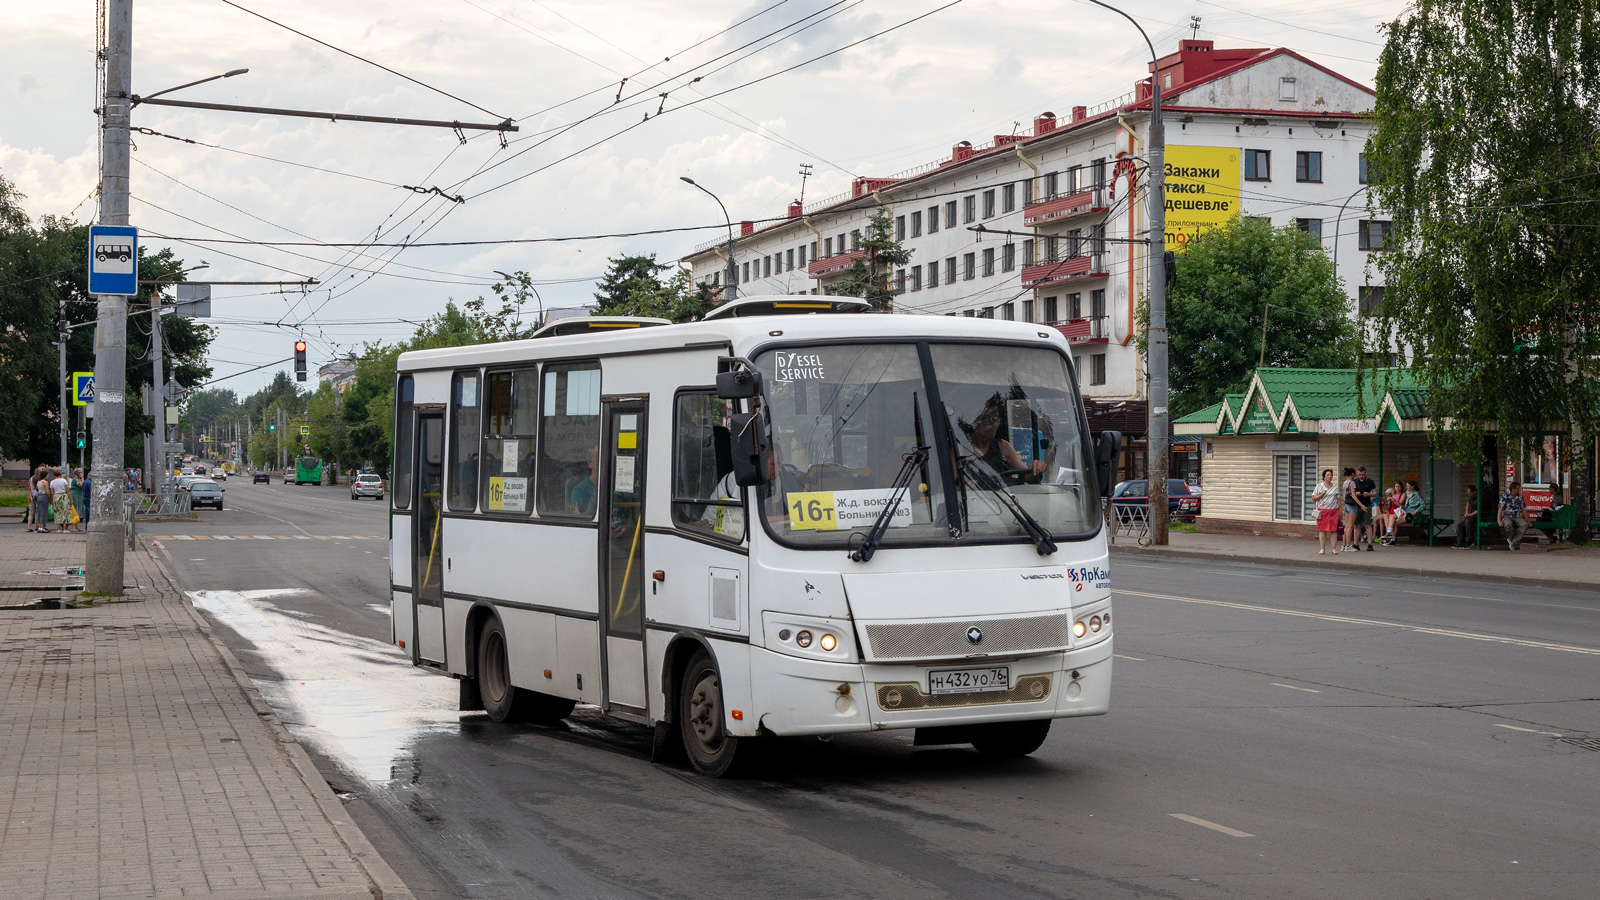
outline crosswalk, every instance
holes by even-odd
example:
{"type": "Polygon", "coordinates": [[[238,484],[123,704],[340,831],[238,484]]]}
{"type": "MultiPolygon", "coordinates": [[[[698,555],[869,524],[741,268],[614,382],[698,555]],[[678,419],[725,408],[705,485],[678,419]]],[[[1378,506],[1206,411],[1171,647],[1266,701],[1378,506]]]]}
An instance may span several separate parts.
{"type": "Polygon", "coordinates": [[[245,535],[173,534],[171,535],[150,535],[151,539],[157,541],[190,540],[242,541],[310,540],[319,540],[386,541],[387,537],[381,536],[361,535],[357,536],[347,535],[245,535]]]}

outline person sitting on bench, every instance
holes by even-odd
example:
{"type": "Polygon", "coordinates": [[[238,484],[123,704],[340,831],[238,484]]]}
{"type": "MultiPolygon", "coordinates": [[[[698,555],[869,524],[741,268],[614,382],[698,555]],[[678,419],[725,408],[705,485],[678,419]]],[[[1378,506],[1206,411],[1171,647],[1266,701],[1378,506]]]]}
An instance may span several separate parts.
{"type": "Polygon", "coordinates": [[[1457,532],[1454,547],[1458,549],[1465,549],[1473,545],[1476,530],[1478,511],[1477,489],[1470,485],[1465,488],[1466,494],[1461,520],[1457,527],[1457,532]]]}
{"type": "Polygon", "coordinates": [[[1526,506],[1520,483],[1514,481],[1509,484],[1506,494],[1501,498],[1498,513],[1498,523],[1507,539],[1509,549],[1515,552],[1528,527],[1525,513],[1526,506]]]}

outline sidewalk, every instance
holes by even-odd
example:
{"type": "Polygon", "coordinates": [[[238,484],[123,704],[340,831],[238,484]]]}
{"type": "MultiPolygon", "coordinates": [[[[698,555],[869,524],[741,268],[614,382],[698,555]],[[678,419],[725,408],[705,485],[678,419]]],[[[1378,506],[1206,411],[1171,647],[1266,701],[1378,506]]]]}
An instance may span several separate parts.
{"type": "Polygon", "coordinates": [[[1526,546],[1513,554],[1502,543],[1486,549],[1454,550],[1448,544],[1379,546],[1373,551],[1318,555],[1316,541],[1273,537],[1170,532],[1168,547],[1138,547],[1132,537],[1117,537],[1111,552],[1124,556],[1142,555],[1210,559],[1339,570],[1457,578],[1563,589],[1600,590],[1600,548],[1553,547],[1549,544],[1526,546]]]}
{"type": "Polygon", "coordinates": [[[75,592],[47,590],[82,578],[27,573],[83,563],[84,537],[28,534],[7,518],[0,544],[0,823],[0,895],[6,898],[193,897],[244,900],[295,898],[367,900],[413,896],[362,835],[303,750],[264,703],[238,664],[180,592],[145,542],[126,555],[126,598],[84,609],[23,610],[18,607],[44,597],[71,599],[75,592]]]}

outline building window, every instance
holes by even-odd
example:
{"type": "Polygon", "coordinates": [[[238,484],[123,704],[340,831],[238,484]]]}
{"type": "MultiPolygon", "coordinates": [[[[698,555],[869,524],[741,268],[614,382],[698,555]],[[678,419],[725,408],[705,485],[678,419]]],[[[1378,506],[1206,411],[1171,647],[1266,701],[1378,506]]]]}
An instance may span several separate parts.
{"type": "Polygon", "coordinates": [[[861,234],[859,230],[852,230],[850,233],[850,245],[852,250],[859,250],[861,243],[861,234]]]}
{"type": "Polygon", "coordinates": [[[911,267],[910,272],[911,292],[920,291],[922,286],[922,266],[919,265],[911,267]]]}
{"type": "Polygon", "coordinates": [[[985,248],[982,252],[982,262],[983,268],[982,273],[985,277],[994,275],[995,269],[995,252],[993,248],[985,248]]]}
{"type": "Polygon", "coordinates": [[[944,279],[946,284],[953,284],[956,280],[956,270],[957,260],[953,257],[945,259],[945,277],[944,279]]]}
{"type": "Polygon", "coordinates": [[[1044,316],[1043,321],[1047,323],[1053,323],[1059,321],[1058,314],[1058,302],[1057,297],[1053,296],[1044,297],[1044,302],[1043,312],[1044,316]]]}
{"type": "Polygon", "coordinates": [[[906,239],[906,218],[903,214],[895,217],[895,240],[902,241],[906,239]]]}
{"type": "Polygon", "coordinates": [[[1369,171],[1367,154],[1360,153],[1358,159],[1358,183],[1363,184],[1369,184],[1369,171]]]}
{"type": "Polygon", "coordinates": [[[1322,153],[1318,151],[1296,151],[1296,181],[1318,183],[1322,182],[1322,153]]]}
{"type": "Polygon", "coordinates": [[[1081,380],[1083,371],[1082,366],[1082,357],[1076,354],[1073,358],[1073,362],[1074,374],[1078,376],[1081,380]]]}
{"type": "Polygon", "coordinates": [[[746,283],[750,282],[750,263],[747,262],[742,264],[742,275],[741,282],[746,283]]]}
{"type": "Polygon", "coordinates": [[[936,287],[940,284],[939,275],[939,265],[936,261],[927,265],[927,270],[928,286],[931,288],[936,287]]]}
{"type": "Polygon", "coordinates": [[[1015,208],[1016,192],[1014,183],[1009,183],[1001,187],[1001,200],[1002,212],[1012,212],[1015,208]]]}
{"type": "Polygon", "coordinates": [[[993,188],[983,192],[983,217],[988,218],[992,217],[996,214],[995,210],[996,192],[993,188]]]}
{"type": "Polygon", "coordinates": [[[762,277],[770,277],[772,273],[772,260],[771,256],[764,256],[762,262],[762,277]]]}
{"type": "Polygon", "coordinates": [[[1270,181],[1270,151],[1265,150],[1248,149],[1244,151],[1244,180],[1259,181],[1270,181]]]}
{"type": "Polygon", "coordinates": [[[962,199],[963,213],[963,223],[970,223],[976,220],[976,195],[968,195],[962,199]]]}
{"type": "Polygon", "coordinates": [[[1313,454],[1274,454],[1274,483],[1273,488],[1274,510],[1274,521],[1301,521],[1312,520],[1317,517],[1317,511],[1311,497],[1317,481],[1317,457],[1313,454]]]}
{"type": "Polygon", "coordinates": [[[962,268],[964,280],[973,280],[976,276],[976,253],[965,253],[962,258],[963,264],[962,268]]]}
{"type": "Polygon", "coordinates": [[[1281,77],[1279,88],[1279,101],[1293,101],[1297,99],[1297,79],[1294,77],[1281,77]]]}
{"type": "Polygon", "coordinates": [[[1034,240],[1030,238],[1023,241],[1023,266],[1031,266],[1035,264],[1034,240]]]}
{"type": "Polygon", "coordinates": [[[1051,235],[1045,238],[1044,248],[1045,256],[1044,261],[1047,263],[1053,263],[1058,262],[1061,258],[1059,252],[1059,237],[1051,235]]]}
{"type": "Polygon", "coordinates": [[[792,249],[788,249],[785,254],[785,266],[787,271],[792,271],[795,267],[795,251],[792,249]]]}
{"type": "Polygon", "coordinates": [[[1053,199],[1059,193],[1059,178],[1058,173],[1053,171],[1043,175],[1043,191],[1045,200],[1053,199]]]}
{"type": "Polygon", "coordinates": [[[1295,219],[1296,227],[1310,235],[1315,240],[1320,242],[1322,238],[1322,226],[1323,220],[1319,219],[1301,218],[1295,219]]]}
{"type": "Polygon", "coordinates": [[[1106,316],[1105,301],[1105,289],[1101,289],[1091,291],[1090,304],[1090,318],[1102,319],[1106,316]]]}
{"type": "Polygon", "coordinates": [[[1091,385],[1104,385],[1106,382],[1106,354],[1101,353],[1097,354],[1091,354],[1090,359],[1091,367],[1091,374],[1090,381],[1091,385]]]}
{"type": "Polygon", "coordinates": [[[972,309],[968,309],[962,312],[965,317],[975,317],[976,311],[972,309]]]}
{"type": "Polygon", "coordinates": [[[900,294],[905,293],[906,283],[906,269],[896,269],[894,279],[894,287],[895,293],[900,294]]]}
{"type": "Polygon", "coordinates": [[[841,233],[836,237],[836,248],[838,253],[842,254],[846,252],[845,234],[841,233]]]}
{"type": "Polygon", "coordinates": [[[798,262],[798,266],[801,268],[805,268],[807,264],[807,246],[803,244],[799,247],[798,262]]]}
{"type": "Polygon", "coordinates": [[[1359,220],[1358,228],[1359,249],[1364,251],[1371,250],[1386,250],[1391,232],[1391,222],[1384,220],[1359,220]]]}
{"type": "Polygon", "coordinates": [[[948,229],[956,227],[956,209],[957,205],[956,201],[952,200],[945,203],[945,216],[944,227],[948,229]]]}
{"type": "Polygon", "coordinates": [[[1022,312],[1023,320],[1030,323],[1034,322],[1034,314],[1033,316],[1034,303],[1031,299],[1022,301],[1022,312]]]}
{"type": "Polygon", "coordinates": [[[1070,167],[1067,173],[1067,185],[1066,189],[1069,194],[1073,194],[1079,192],[1082,188],[1081,169],[1082,165],[1075,165],[1070,167]]]}
{"type": "Polygon", "coordinates": [[[1092,206],[1099,207],[1106,206],[1104,195],[1106,183],[1107,166],[1105,158],[1099,158],[1091,161],[1091,173],[1095,195],[1092,206]]]}
{"type": "Polygon", "coordinates": [[[910,214],[910,237],[919,237],[922,233],[922,212],[918,211],[910,214]]]}
{"type": "Polygon", "coordinates": [[[1015,267],[1015,244],[1008,243],[1002,246],[1002,270],[1007,272],[1012,271],[1015,267]]]}
{"type": "Polygon", "coordinates": [[[1025,205],[1032,203],[1034,199],[1035,186],[1032,178],[1020,182],[1022,188],[1022,192],[1021,202],[1025,205]]]}
{"type": "Polygon", "coordinates": [[[978,314],[978,318],[993,319],[994,317],[994,307],[985,307],[980,310],[978,314]]]}
{"type": "Polygon", "coordinates": [[[824,239],[823,243],[824,249],[824,254],[827,258],[833,256],[833,238],[829,237],[824,239]]]}
{"type": "Polygon", "coordinates": [[[1081,293],[1072,293],[1067,296],[1068,319],[1074,320],[1083,318],[1082,314],[1081,293]]]}
{"type": "Polygon", "coordinates": [[[929,234],[935,233],[939,231],[940,223],[939,206],[933,206],[928,209],[927,214],[927,229],[929,234]]]}
{"type": "Polygon", "coordinates": [[[1358,305],[1359,313],[1364,316],[1377,316],[1381,311],[1385,290],[1383,286],[1360,286],[1358,290],[1358,305]]]}
{"type": "Polygon", "coordinates": [[[1001,319],[1008,321],[1015,321],[1015,308],[1013,302],[1007,302],[1001,306],[1001,319]]]}
{"type": "Polygon", "coordinates": [[[813,241],[810,245],[810,255],[813,260],[820,258],[818,254],[819,245],[817,241],[813,241]]]}
{"type": "Polygon", "coordinates": [[[1105,225],[1092,225],[1090,241],[1090,252],[1093,258],[1091,262],[1091,272],[1104,272],[1105,225]]]}

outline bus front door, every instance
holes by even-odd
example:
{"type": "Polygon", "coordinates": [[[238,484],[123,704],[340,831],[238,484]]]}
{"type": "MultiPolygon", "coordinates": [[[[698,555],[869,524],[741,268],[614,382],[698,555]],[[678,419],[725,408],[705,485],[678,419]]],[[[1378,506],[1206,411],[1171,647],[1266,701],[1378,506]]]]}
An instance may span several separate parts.
{"type": "Polygon", "coordinates": [[[604,401],[604,485],[599,511],[600,533],[599,571],[603,608],[601,612],[602,631],[603,709],[620,707],[621,711],[646,714],[646,676],[644,638],[644,599],[647,595],[644,573],[646,433],[647,403],[637,397],[619,398],[606,397],[604,401]]]}
{"type": "Polygon", "coordinates": [[[442,542],[444,416],[439,412],[419,412],[417,417],[415,458],[416,467],[413,528],[415,602],[414,661],[445,662],[442,577],[445,566],[442,542]]]}

